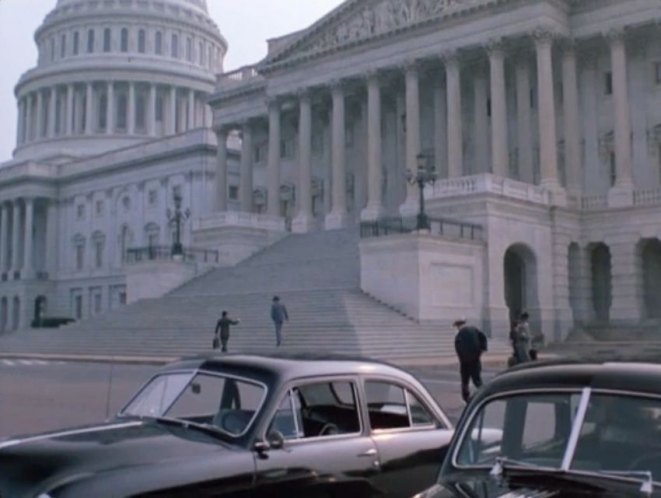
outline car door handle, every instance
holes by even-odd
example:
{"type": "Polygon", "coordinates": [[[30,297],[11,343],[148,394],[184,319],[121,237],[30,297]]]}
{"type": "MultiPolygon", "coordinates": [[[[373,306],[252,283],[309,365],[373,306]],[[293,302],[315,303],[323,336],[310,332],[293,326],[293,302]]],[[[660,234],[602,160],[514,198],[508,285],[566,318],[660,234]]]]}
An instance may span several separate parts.
{"type": "Polygon", "coordinates": [[[373,457],[377,456],[377,450],[374,448],[370,448],[372,449],[369,449],[364,452],[357,455],[359,457],[373,457]]]}

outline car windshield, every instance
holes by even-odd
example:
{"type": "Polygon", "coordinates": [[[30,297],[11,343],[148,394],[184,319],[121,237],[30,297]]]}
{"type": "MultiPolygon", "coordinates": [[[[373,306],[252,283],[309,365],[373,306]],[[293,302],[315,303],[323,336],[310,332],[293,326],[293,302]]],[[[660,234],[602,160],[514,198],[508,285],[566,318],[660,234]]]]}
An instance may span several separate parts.
{"type": "Polygon", "coordinates": [[[517,394],[490,400],[484,404],[473,414],[467,427],[462,433],[455,455],[455,464],[460,467],[492,467],[499,462],[524,467],[546,468],[596,472],[613,475],[629,475],[650,473],[657,481],[661,475],[661,400],[613,393],[600,393],[587,391],[585,395],[585,416],[578,417],[581,392],[535,393],[517,394]],[[576,432],[574,449],[570,443],[572,432],[576,432]]]}
{"type": "Polygon", "coordinates": [[[131,416],[149,418],[162,418],[177,419],[215,427],[232,436],[239,436],[246,432],[259,410],[265,397],[266,389],[262,384],[252,381],[214,373],[194,372],[178,372],[158,375],[150,380],[127,406],[120,412],[120,416],[131,416]]]}

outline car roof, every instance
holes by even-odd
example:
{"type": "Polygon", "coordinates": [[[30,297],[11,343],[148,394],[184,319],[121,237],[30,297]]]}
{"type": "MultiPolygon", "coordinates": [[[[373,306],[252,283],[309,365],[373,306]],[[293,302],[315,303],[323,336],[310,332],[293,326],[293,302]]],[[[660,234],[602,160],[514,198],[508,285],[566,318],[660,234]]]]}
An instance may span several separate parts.
{"type": "Polygon", "coordinates": [[[181,359],[164,367],[164,370],[191,369],[199,369],[213,371],[244,371],[269,377],[294,378],[343,374],[364,374],[406,376],[415,379],[414,375],[402,368],[383,361],[357,356],[310,352],[292,353],[281,353],[248,354],[230,353],[209,353],[181,359]]]}
{"type": "Polygon", "coordinates": [[[625,359],[621,360],[567,358],[555,360],[533,361],[513,368],[499,374],[478,394],[482,398],[499,392],[526,389],[563,388],[577,388],[590,387],[594,389],[636,392],[661,395],[661,363],[648,359],[625,359]]]}

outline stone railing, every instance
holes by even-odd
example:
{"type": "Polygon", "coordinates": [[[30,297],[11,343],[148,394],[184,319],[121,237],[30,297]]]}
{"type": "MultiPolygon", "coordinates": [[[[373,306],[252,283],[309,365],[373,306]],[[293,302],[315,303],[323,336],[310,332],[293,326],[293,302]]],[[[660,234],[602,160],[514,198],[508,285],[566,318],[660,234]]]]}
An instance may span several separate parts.
{"type": "Polygon", "coordinates": [[[244,84],[250,81],[255,81],[263,79],[257,70],[257,65],[251,65],[249,66],[245,66],[233,71],[219,74],[217,78],[217,87],[220,89],[244,84]]]}
{"type": "Polygon", "coordinates": [[[644,206],[657,205],[661,204],[661,188],[652,188],[650,189],[642,189],[634,191],[634,206],[644,206]]]}
{"type": "MultiPolygon", "coordinates": [[[[481,225],[454,220],[441,218],[429,218],[429,234],[436,236],[478,241],[484,239],[484,231],[481,225]]],[[[400,234],[405,234],[412,233],[417,231],[417,222],[416,218],[405,218],[397,217],[395,218],[385,218],[375,221],[369,221],[361,222],[360,227],[360,238],[365,239],[400,234]]]]}
{"type": "Polygon", "coordinates": [[[233,211],[228,211],[211,214],[204,216],[193,221],[193,230],[195,231],[234,227],[252,229],[282,232],[286,232],[286,227],[284,218],[261,214],[233,211]]]}
{"type": "Polygon", "coordinates": [[[605,194],[594,194],[590,195],[584,195],[580,197],[580,209],[584,211],[598,210],[603,209],[608,207],[608,196],[605,194]]]}
{"type": "Polygon", "coordinates": [[[469,195],[479,193],[489,193],[496,194],[515,199],[523,200],[540,204],[549,204],[551,199],[549,191],[542,187],[511,179],[507,179],[489,174],[481,174],[458,178],[446,179],[439,181],[434,185],[430,198],[440,198],[469,195]]]}

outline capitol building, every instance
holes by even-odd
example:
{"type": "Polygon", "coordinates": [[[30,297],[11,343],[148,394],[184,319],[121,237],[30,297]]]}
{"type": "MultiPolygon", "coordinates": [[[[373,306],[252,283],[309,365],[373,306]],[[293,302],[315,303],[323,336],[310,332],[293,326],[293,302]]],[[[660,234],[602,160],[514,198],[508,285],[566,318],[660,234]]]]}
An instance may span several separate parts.
{"type": "Polygon", "coordinates": [[[175,214],[180,213],[181,242],[206,265],[231,266],[291,235],[360,228],[360,285],[364,292],[418,320],[434,322],[465,315],[495,334],[506,335],[509,320],[524,309],[549,339],[563,339],[572,328],[646,327],[661,317],[661,0],[348,0],[304,30],[268,41],[268,55],[253,65],[226,72],[222,62],[230,47],[207,12],[207,0],[60,0],[37,31],[38,63],[17,82],[18,130],[14,156],[0,167],[0,330],[27,328],[38,314],[85,319],[114,310],[141,297],[158,297],[169,290],[132,287],[136,257],[149,259],[176,239],[175,214]],[[437,177],[423,188],[432,230],[376,237],[417,214],[420,188],[406,177],[424,166],[437,177]]]}

